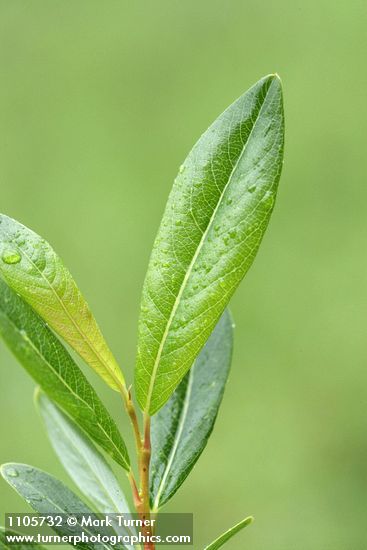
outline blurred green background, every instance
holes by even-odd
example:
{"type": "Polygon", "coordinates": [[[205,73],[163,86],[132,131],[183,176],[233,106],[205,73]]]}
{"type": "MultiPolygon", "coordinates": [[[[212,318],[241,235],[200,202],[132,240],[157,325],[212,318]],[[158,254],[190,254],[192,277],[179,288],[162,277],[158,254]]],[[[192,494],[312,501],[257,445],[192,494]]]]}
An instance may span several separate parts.
{"type": "MultiPolygon", "coordinates": [[[[176,170],[195,141],[220,112],[263,74],[278,71],[284,83],[286,118],[286,145],[284,170],[274,216],[257,259],[231,306],[237,323],[233,370],[214,435],[193,473],[167,510],[195,512],[196,549],[249,513],[257,522],[226,547],[256,550],[366,550],[367,471],[366,262],[366,105],[367,3],[361,0],[347,1],[169,0],[138,2],[119,0],[0,0],[0,163],[1,211],[28,225],[52,242],[76,278],[130,381],[133,371],[139,298],[152,243],[176,170]]],[[[67,480],[48,443],[32,401],[33,382],[1,344],[0,349],[0,460],[32,463],[67,480]]],[[[89,374],[126,435],[128,430],[117,396],[89,374]]],[[[24,511],[28,508],[6,484],[0,482],[0,511],[24,511]]]]}

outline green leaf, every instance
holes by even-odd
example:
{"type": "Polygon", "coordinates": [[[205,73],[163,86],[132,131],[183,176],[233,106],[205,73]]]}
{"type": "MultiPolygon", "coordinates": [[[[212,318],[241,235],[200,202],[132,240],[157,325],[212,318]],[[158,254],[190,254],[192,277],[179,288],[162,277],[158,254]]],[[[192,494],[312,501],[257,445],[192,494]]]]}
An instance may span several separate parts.
{"type": "Polygon", "coordinates": [[[32,543],[33,544],[27,543],[28,544],[16,543],[12,542],[11,545],[7,540],[5,534],[9,536],[25,536],[20,533],[16,532],[12,530],[6,529],[4,527],[0,527],[0,549],[3,550],[45,550],[45,547],[38,544],[32,543]]]}
{"type": "MultiPolygon", "coordinates": [[[[30,506],[37,512],[41,514],[93,514],[92,510],[84,503],[69,489],[60,481],[48,474],[36,468],[23,464],[13,463],[9,463],[1,466],[1,475],[30,506]]],[[[60,535],[80,534],[82,530],[89,535],[96,535],[102,530],[87,526],[80,527],[80,526],[69,527],[66,525],[52,527],[60,535]]],[[[76,545],[77,548],[94,550],[95,546],[93,543],[80,543],[76,545]]],[[[108,550],[112,549],[111,545],[105,543],[101,543],[100,548],[108,550]]]]}
{"type": "Polygon", "coordinates": [[[214,426],[230,369],[233,341],[233,329],[230,315],[227,310],[222,316],[210,337],[189,372],[182,381],[168,402],[152,419],[152,438],[151,485],[150,491],[152,506],[156,510],[165,504],[174,494],[189,474],[205,447],[214,426]]]}
{"type": "Polygon", "coordinates": [[[22,365],[49,396],[99,445],[117,461],[125,470],[130,470],[129,456],[124,442],[113,420],[90,384],[64,347],[36,313],[0,279],[0,334],[22,365]]]}
{"type": "Polygon", "coordinates": [[[11,288],[24,298],[39,314],[105,381],[113,389],[118,390],[125,385],[123,376],[113,356],[104,339],[87,303],[81,294],[73,278],[51,246],[43,239],[35,233],[18,222],[4,215],[0,215],[0,274],[11,288]]]}
{"type": "MultiPolygon", "coordinates": [[[[79,429],[77,425],[64,415],[60,409],[43,393],[38,388],[35,393],[35,400],[45,424],[51,443],[59,459],[75,484],[99,513],[110,514],[131,514],[127,501],[115,476],[107,462],[88,437],[79,429]]],[[[119,535],[133,535],[130,529],[116,525],[114,529],[119,535]]],[[[130,545],[125,547],[133,549],[130,545]]]]}
{"type": "Polygon", "coordinates": [[[181,167],[171,193],[153,249],[143,289],[139,329],[136,375],[137,396],[141,409],[153,415],[168,399],[188,370],[213,329],[238,285],[253,262],[272,213],[282,166],[284,125],[281,82],[275,74],[262,79],[227,109],[202,136],[181,167]]]}
{"type": "Polygon", "coordinates": [[[204,550],[216,550],[220,548],[230,539],[236,534],[244,528],[249,525],[253,522],[253,517],[248,517],[243,520],[233,527],[227,531],[219,537],[208,546],[204,550]]]}
{"type": "Polygon", "coordinates": [[[41,414],[46,426],[47,432],[53,447],[60,461],[76,485],[95,507],[97,512],[108,513],[131,513],[118,482],[114,474],[104,458],[85,434],[68,418],[58,408],[43,392],[37,391],[35,398],[41,414]]]}

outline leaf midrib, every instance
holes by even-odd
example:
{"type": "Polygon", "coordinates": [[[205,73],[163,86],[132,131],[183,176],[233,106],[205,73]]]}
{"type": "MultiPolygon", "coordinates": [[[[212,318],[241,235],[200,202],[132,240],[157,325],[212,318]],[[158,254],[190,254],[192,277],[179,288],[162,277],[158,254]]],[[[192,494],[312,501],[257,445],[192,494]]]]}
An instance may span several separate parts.
{"type": "Polygon", "coordinates": [[[273,79],[267,91],[247,139],[237,160],[233,168],[232,169],[227,182],[222,191],[217,204],[209,221],[208,225],[203,234],[183,280],[175,301],[158,349],[157,356],[153,368],[146,401],[145,410],[148,413],[150,409],[151,402],[154,385],[162,354],[173,320],[179,306],[181,298],[191,275],[194,265],[203,247],[213,223],[224,196],[232,180],[233,175],[246,150],[249,143],[255,127],[260,117],[267,98],[274,81],[273,79]]]}

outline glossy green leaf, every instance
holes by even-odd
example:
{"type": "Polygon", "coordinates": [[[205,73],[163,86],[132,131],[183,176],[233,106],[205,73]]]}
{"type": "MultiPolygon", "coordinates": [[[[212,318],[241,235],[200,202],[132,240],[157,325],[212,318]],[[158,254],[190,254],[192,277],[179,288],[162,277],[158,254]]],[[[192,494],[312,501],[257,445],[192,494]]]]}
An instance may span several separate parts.
{"type": "Polygon", "coordinates": [[[119,390],[124,384],[123,376],[113,356],[104,339],[87,303],[81,294],[73,278],[51,246],[43,239],[35,233],[15,220],[0,214],[0,274],[11,288],[24,298],[55,331],[114,389],[119,390]]]}
{"type": "Polygon", "coordinates": [[[282,166],[284,125],[281,82],[275,74],[262,79],[227,109],[202,136],[181,167],[171,193],[153,249],[143,290],[139,329],[136,375],[137,397],[142,409],[153,415],[166,402],[188,370],[213,329],[238,285],[253,262],[272,213],[282,166]]]}
{"type": "Polygon", "coordinates": [[[118,482],[115,476],[107,462],[88,437],[67,417],[61,411],[44,393],[37,390],[35,400],[46,426],[47,432],[53,447],[60,461],[76,485],[94,506],[96,511],[104,513],[130,513],[129,508],[118,482]]]}
{"type": "MultiPolygon", "coordinates": [[[[93,514],[92,510],[61,482],[54,477],[34,467],[28,465],[15,463],[9,463],[1,466],[1,475],[30,506],[37,512],[41,514],[93,514]]],[[[78,526],[69,527],[65,524],[61,526],[52,528],[61,535],[80,534],[82,530],[90,536],[98,534],[102,529],[86,526],[78,526]]],[[[93,543],[80,543],[75,546],[82,549],[94,550],[95,546],[93,543]]],[[[100,543],[100,549],[111,550],[112,546],[106,543],[100,543]]]]}
{"type": "Polygon", "coordinates": [[[204,550],[217,550],[223,546],[224,546],[227,541],[244,528],[249,525],[253,522],[253,517],[248,517],[240,522],[236,525],[227,531],[219,537],[208,546],[204,550]]]}
{"type": "Polygon", "coordinates": [[[128,453],[124,442],[113,420],[90,384],[70,355],[61,343],[29,305],[18,296],[0,278],[0,334],[22,365],[42,388],[85,432],[123,467],[128,470],[130,469],[128,453]]]}
{"type": "MultiPolygon", "coordinates": [[[[22,544],[24,543],[17,543],[10,541],[8,541],[5,535],[15,537],[19,536],[23,536],[24,534],[0,527],[0,550],[45,550],[45,547],[38,544],[32,543],[22,544]]],[[[13,539],[16,540],[18,539],[13,539]]]]}
{"type": "Polygon", "coordinates": [[[152,506],[156,510],[166,503],[174,494],[189,474],[205,447],[214,426],[230,369],[233,341],[233,329],[230,315],[227,310],[222,316],[210,337],[189,371],[165,406],[152,418],[152,453],[150,473],[151,485],[150,491],[152,506]]]}

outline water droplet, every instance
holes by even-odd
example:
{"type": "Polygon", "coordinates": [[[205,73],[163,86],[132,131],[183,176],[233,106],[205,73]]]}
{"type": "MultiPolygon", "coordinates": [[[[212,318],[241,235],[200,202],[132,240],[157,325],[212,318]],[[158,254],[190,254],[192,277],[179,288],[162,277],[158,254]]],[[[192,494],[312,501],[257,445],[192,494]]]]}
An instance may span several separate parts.
{"type": "Polygon", "coordinates": [[[247,190],[249,193],[253,193],[256,189],[256,185],[254,184],[255,185],[251,185],[247,190]]]}
{"type": "Polygon", "coordinates": [[[179,173],[183,173],[185,169],[185,166],[182,164],[179,168],[179,173]]]}
{"type": "Polygon", "coordinates": [[[228,198],[226,202],[227,202],[227,205],[231,205],[233,201],[231,198],[228,198]]]}
{"type": "Polygon", "coordinates": [[[13,478],[18,477],[19,474],[18,471],[13,468],[8,468],[6,472],[8,476],[13,478]]]}
{"type": "Polygon", "coordinates": [[[229,232],[230,239],[231,238],[235,238],[237,234],[237,231],[235,230],[233,230],[229,232]]]}
{"type": "Polygon", "coordinates": [[[5,250],[2,256],[2,259],[4,263],[9,264],[16,264],[20,262],[21,261],[21,257],[20,253],[15,250],[7,249],[9,250],[5,250]]]}

